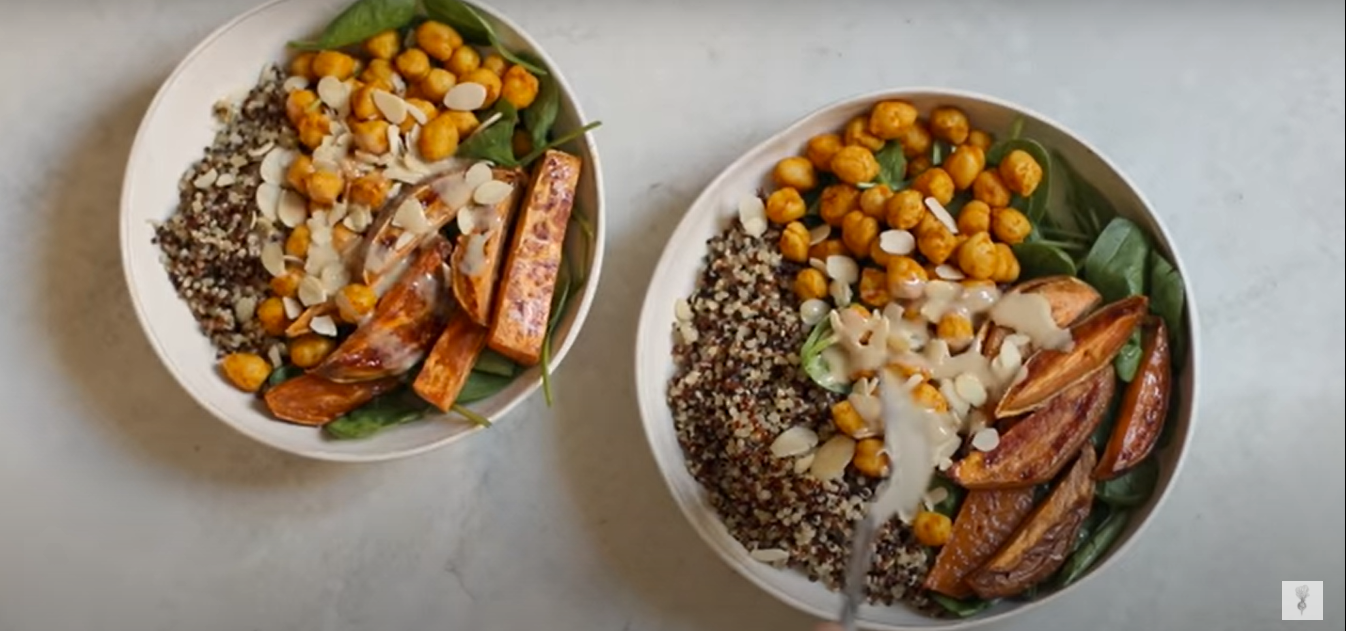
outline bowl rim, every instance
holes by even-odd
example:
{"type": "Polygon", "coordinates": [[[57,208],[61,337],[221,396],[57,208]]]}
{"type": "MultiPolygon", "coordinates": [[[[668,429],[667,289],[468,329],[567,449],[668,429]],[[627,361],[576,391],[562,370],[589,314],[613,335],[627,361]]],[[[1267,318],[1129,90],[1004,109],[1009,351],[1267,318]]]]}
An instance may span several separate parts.
{"type": "MultiPolygon", "coordinates": [[[[253,440],[277,450],[316,460],[344,463],[367,463],[391,461],[424,454],[475,435],[486,428],[475,426],[458,433],[417,446],[372,453],[333,452],[321,449],[296,449],[273,440],[226,414],[205,395],[190,388],[180,376],[181,371],[156,333],[149,312],[142,299],[137,275],[131,262],[134,235],[131,210],[138,170],[150,148],[145,138],[167,94],[186,72],[192,62],[219,39],[249,19],[278,5],[303,0],[267,0],[234,16],[210,32],[183,57],[159,86],[140,121],[127,157],[119,203],[119,243],[124,279],[139,324],[155,353],[177,383],[198,405],[224,424],[253,440]]],[[[579,336],[593,304],[602,269],[605,250],[605,190],[598,146],[591,130],[580,137],[595,189],[595,201],[592,211],[593,242],[583,295],[574,308],[574,316],[565,338],[551,356],[548,369],[554,374],[579,336]]],[[[500,11],[481,0],[468,0],[471,5],[510,31],[544,63],[562,94],[569,98],[577,120],[588,121],[580,101],[550,55],[530,34],[500,11]]],[[[497,422],[530,397],[543,385],[540,375],[513,397],[505,401],[495,416],[497,422]]]]}
{"type": "MultiPolygon", "coordinates": [[[[1019,603],[1011,609],[979,617],[953,620],[950,625],[917,627],[883,625],[889,629],[964,631],[1003,622],[1049,603],[1087,583],[1117,562],[1152,524],[1155,516],[1167,502],[1185,467],[1198,417],[1201,365],[1199,320],[1188,270],[1166,225],[1146,195],[1118,165],[1082,136],[1063,124],[1035,110],[1001,98],[969,90],[937,86],[916,85],[892,87],[851,94],[816,107],[765,138],[719,169],[719,174],[704,186],[666,242],[650,278],[661,276],[673,265],[672,243],[687,241],[693,232],[693,210],[710,203],[710,192],[719,188],[740,163],[784,137],[797,134],[812,121],[834,111],[861,103],[916,95],[967,99],[1003,108],[1055,129],[1098,158],[1137,198],[1143,211],[1167,246],[1170,260],[1183,277],[1189,346],[1187,354],[1191,363],[1190,407],[1185,419],[1185,436],[1180,443],[1169,447],[1176,450],[1168,482],[1150,501],[1149,512],[1126,539],[1108,553],[1106,558],[1069,586],[1035,600],[1019,603]]],[[[799,600],[760,579],[746,568],[733,563],[713,545],[712,533],[691,510],[691,505],[680,500],[671,475],[659,466],[664,485],[687,522],[723,563],[759,588],[798,610],[823,619],[833,619],[836,612],[822,610],[799,600]]],[[[663,305],[656,305],[656,286],[652,281],[647,289],[638,322],[635,347],[636,389],[646,444],[658,466],[660,458],[651,428],[656,414],[654,408],[668,405],[663,400],[649,402],[639,387],[643,354],[641,341],[655,332],[648,330],[658,318],[649,317],[649,312],[663,312],[663,305]]]]}

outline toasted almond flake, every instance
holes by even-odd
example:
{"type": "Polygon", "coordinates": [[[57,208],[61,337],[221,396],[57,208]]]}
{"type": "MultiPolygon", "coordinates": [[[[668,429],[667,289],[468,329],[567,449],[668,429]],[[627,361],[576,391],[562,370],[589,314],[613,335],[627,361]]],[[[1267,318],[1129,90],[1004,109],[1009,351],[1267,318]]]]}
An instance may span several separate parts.
{"type": "Polygon", "coordinates": [[[394,250],[400,250],[412,244],[418,236],[409,231],[406,231],[400,234],[394,245],[394,250]]]}
{"type": "Polygon", "coordinates": [[[760,218],[752,218],[744,222],[743,226],[745,233],[755,238],[760,237],[765,233],[768,227],[767,220],[760,218]]]}
{"type": "Polygon", "coordinates": [[[303,311],[303,307],[295,298],[289,297],[281,298],[287,319],[293,320],[299,317],[303,311]]]}
{"type": "Polygon", "coordinates": [[[776,564],[784,562],[788,560],[790,555],[787,551],[777,548],[762,548],[751,551],[750,555],[753,559],[763,563],[772,564],[776,564]]]}
{"type": "Polygon", "coordinates": [[[386,133],[389,144],[389,151],[380,158],[386,162],[404,154],[405,148],[399,127],[395,125],[388,125],[386,133]]]}
{"type": "Polygon", "coordinates": [[[876,186],[877,186],[877,182],[863,182],[856,184],[856,188],[860,190],[867,190],[876,186]]]}
{"type": "Polygon", "coordinates": [[[472,234],[476,228],[476,213],[470,212],[465,209],[456,214],[456,221],[460,234],[472,234]]]}
{"type": "Polygon", "coordinates": [[[338,331],[335,322],[331,316],[324,315],[315,317],[310,321],[309,328],[313,332],[326,337],[335,337],[338,331]]]}
{"type": "Polygon", "coordinates": [[[406,108],[406,109],[409,116],[414,120],[417,125],[424,125],[428,123],[429,119],[428,115],[418,107],[410,106],[406,108]]]}
{"type": "Polygon", "coordinates": [[[998,446],[1000,439],[998,431],[992,427],[987,427],[974,434],[971,441],[972,447],[980,451],[986,452],[994,450],[998,446]]]}
{"type": "Polygon", "coordinates": [[[269,152],[273,151],[276,145],[275,145],[274,141],[268,141],[259,147],[257,147],[248,151],[248,155],[255,158],[269,155],[269,152]]]}
{"type": "Polygon", "coordinates": [[[299,283],[297,295],[301,304],[306,307],[310,307],[315,305],[324,303],[327,299],[327,294],[320,280],[312,276],[305,276],[299,283]]]}
{"type": "Polygon", "coordinates": [[[954,379],[941,379],[938,383],[938,390],[945,399],[950,409],[957,418],[961,419],[966,416],[970,408],[970,404],[957,392],[954,379]]]}
{"type": "Polygon", "coordinates": [[[262,248],[260,254],[260,259],[264,269],[274,277],[282,276],[286,273],[283,247],[280,242],[274,241],[269,241],[262,248]]]}
{"type": "Polygon", "coordinates": [[[348,215],[349,209],[349,205],[344,201],[339,201],[334,203],[329,212],[326,220],[329,225],[334,227],[344,219],[348,215]]]}
{"type": "Polygon", "coordinates": [[[384,176],[392,180],[412,184],[419,183],[424,177],[424,173],[418,173],[407,169],[390,166],[383,171],[384,176]]]}
{"type": "Polygon", "coordinates": [[[831,235],[832,227],[830,224],[823,223],[810,229],[810,245],[816,245],[826,240],[831,235]]]}
{"type": "Polygon", "coordinates": [[[819,438],[813,430],[803,426],[795,426],[784,431],[771,443],[770,450],[775,457],[782,458],[788,458],[801,455],[810,451],[818,444],[819,438]]]}
{"type": "Polygon", "coordinates": [[[247,322],[253,319],[257,305],[256,298],[249,296],[242,296],[235,301],[234,308],[235,319],[239,323],[247,322]]]}
{"type": "Polygon", "coordinates": [[[949,497],[947,489],[941,486],[936,486],[928,491],[924,498],[924,503],[928,509],[932,509],[949,497]]]}
{"type": "Polygon", "coordinates": [[[280,198],[276,215],[283,225],[289,228],[293,228],[304,222],[307,217],[307,208],[304,198],[295,191],[289,190],[284,190],[280,198]]]}
{"type": "Polygon", "coordinates": [[[335,294],[348,284],[350,280],[349,274],[344,264],[340,261],[336,261],[325,266],[320,274],[319,279],[322,283],[325,292],[329,294],[335,294]]]}
{"type": "Polygon", "coordinates": [[[233,185],[236,180],[236,176],[231,172],[227,172],[219,175],[215,183],[216,186],[223,187],[227,187],[233,185]]]}
{"type": "Polygon", "coordinates": [[[215,184],[219,174],[217,170],[213,167],[203,173],[193,180],[193,185],[200,189],[208,188],[215,184]]]}
{"type": "Polygon", "coordinates": [[[444,105],[451,110],[462,111],[474,111],[481,108],[484,104],[488,94],[487,88],[483,84],[472,82],[465,82],[456,85],[448,91],[443,100],[444,105]]]}
{"type": "MultiPolygon", "coordinates": [[[[880,424],[882,412],[882,402],[877,396],[871,395],[851,393],[847,398],[856,412],[867,425],[875,428],[880,424]]],[[[878,435],[878,430],[874,429],[871,434],[878,435]]]]}
{"type": "Polygon", "coordinates": [[[417,234],[425,234],[432,229],[425,214],[423,205],[416,197],[410,196],[398,206],[392,219],[392,225],[417,234]]]}
{"type": "Polygon", "coordinates": [[[875,396],[878,384],[877,378],[861,378],[856,380],[852,387],[852,394],[868,396],[875,396]]]}
{"type": "Polygon", "coordinates": [[[255,195],[255,200],[259,211],[263,217],[273,221],[277,218],[277,211],[281,196],[281,188],[276,185],[264,182],[258,186],[255,195]]]}
{"type": "Polygon", "coordinates": [[[434,189],[442,202],[451,209],[456,210],[461,209],[470,202],[475,188],[470,186],[463,177],[449,177],[435,182],[434,189]]]}
{"type": "Polygon", "coordinates": [[[506,182],[492,179],[475,188],[473,195],[473,201],[478,204],[485,206],[493,206],[499,203],[508,197],[513,191],[513,186],[506,182]]]}
{"type": "Polygon", "coordinates": [[[803,323],[811,327],[817,324],[826,318],[832,307],[825,301],[818,299],[809,299],[800,304],[800,315],[803,323]]]}
{"type": "Polygon", "coordinates": [[[695,344],[699,338],[699,334],[695,327],[688,323],[681,323],[678,327],[679,333],[682,339],[685,344],[695,344]]]}
{"type": "Polygon", "coordinates": [[[309,85],[309,80],[303,76],[295,75],[287,78],[282,84],[282,89],[287,93],[305,89],[307,89],[309,85]]]}
{"type": "Polygon", "coordinates": [[[826,271],[829,277],[848,285],[856,282],[859,277],[859,267],[855,260],[847,256],[841,255],[833,255],[826,258],[826,271]]]}
{"type": "Polygon", "coordinates": [[[935,272],[936,276],[942,279],[949,280],[961,280],[965,278],[965,275],[956,267],[946,263],[936,267],[935,272]]]}
{"type": "Polygon", "coordinates": [[[340,259],[339,255],[331,245],[329,239],[329,243],[323,243],[316,241],[311,241],[304,267],[306,273],[310,275],[318,275],[328,265],[340,259]]]}
{"type": "Polygon", "coordinates": [[[926,197],[924,201],[926,206],[936,218],[948,228],[951,233],[958,234],[958,231],[956,223],[950,214],[938,200],[933,197],[926,197]]]}
{"type": "Polygon", "coordinates": [[[693,316],[693,311],[688,301],[684,298],[677,298],[674,303],[674,311],[675,319],[680,322],[686,322],[692,320],[693,316]]]}
{"type": "Polygon", "coordinates": [[[987,394],[985,386],[977,376],[971,373],[964,373],[955,377],[954,384],[956,392],[973,407],[978,407],[984,404],[987,398],[987,394]]]}
{"type": "Polygon", "coordinates": [[[815,258],[810,258],[808,262],[811,267],[820,271],[826,273],[827,269],[826,263],[823,260],[815,258]]]}
{"type": "Polygon", "coordinates": [[[880,249],[889,254],[893,255],[904,256],[909,254],[915,250],[916,244],[915,238],[909,231],[903,230],[888,230],[880,234],[880,249]]]}
{"type": "Polygon", "coordinates": [[[809,470],[815,458],[815,453],[808,453],[796,459],[793,466],[793,472],[798,475],[802,475],[809,470]]]}
{"type": "MultiPolygon", "coordinates": [[[[397,73],[393,73],[391,76],[391,80],[392,86],[395,92],[400,95],[404,95],[406,91],[407,87],[405,80],[397,73]]],[[[418,109],[416,108],[408,108],[411,109],[418,109]]]]}
{"type": "Polygon", "coordinates": [[[810,468],[811,475],[820,480],[826,481],[840,478],[853,458],[856,444],[853,439],[843,434],[837,434],[832,437],[818,449],[810,468]]]}
{"type": "Polygon", "coordinates": [[[318,81],[316,92],[322,102],[329,107],[339,112],[345,110],[349,104],[350,90],[349,85],[329,74],[318,81]]]}
{"type": "Polygon", "coordinates": [[[739,220],[746,227],[750,221],[766,219],[764,202],[761,198],[755,195],[749,195],[741,198],[738,203],[737,208],[739,220]]]}
{"type": "Polygon", "coordinates": [[[269,361],[273,368],[278,368],[282,366],[284,362],[283,357],[284,348],[282,344],[277,343],[270,346],[267,352],[269,361]]]}
{"type": "Polygon", "coordinates": [[[480,161],[472,165],[463,175],[463,179],[467,186],[474,190],[488,182],[493,180],[493,172],[490,163],[484,161],[480,161]]]}
{"type": "Polygon", "coordinates": [[[403,123],[407,116],[409,107],[407,103],[402,98],[383,90],[373,90],[372,95],[372,101],[375,106],[388,122],[395,126],[403,123]]]}

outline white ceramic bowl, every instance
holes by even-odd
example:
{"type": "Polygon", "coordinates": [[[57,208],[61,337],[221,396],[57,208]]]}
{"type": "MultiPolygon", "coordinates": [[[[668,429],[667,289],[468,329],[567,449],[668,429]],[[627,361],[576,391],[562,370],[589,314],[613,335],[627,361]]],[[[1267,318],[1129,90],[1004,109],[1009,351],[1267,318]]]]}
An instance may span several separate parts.
{"type": "MultiPolygon", "coordinates": [[[[253,397],[236,391],[218,374],[211,344],[199,330],[186,305],[177,296],[161,263],[150,222],[168,218],[178,201],[177,181],[210,143],[214,132],[211,104],[252,87],[265,64],[284,60],[286,42],[318,33],[351,0],[274,0],[248,11],[220,27],[190,52],[162,85],[142,121],[128,161],[121,201],[121,247],[126,278],[140,322],[158,355],[183,388],[214,416],[246,435],[273,447],[311,458],[350,462],[387,460],[422,453],[474,434],[479,428],[456,417],[441,417],[393,428],[366,439],[337,441],[325,438],[319,429],[278,422],[269,417],[253,397]]],[[[564,148],[583,157],[584,165],[574,211],[586,217],[594,230],[594,242],[582,264],[588,280],[581,294],[568,303],[567,312],[558,327],[550,368],[555,371],[572,346],[591,306],[603,259],[605,218],[599,157],[591,133],[564,148]]],[[[560,87],[561,109],[555,126],[558,133],[568,132],[587,122],[567,81],[542,48],[512,22],[487,6],[474,2],[510,50],[529,52],[544,62],[560,87]]],[[[496,421],[542,385],[539,367],[522,373],[510,386],[490,398],[469,406],[479,414],[496,421]]]]}
{"type": "MultiPolygon", "coordinates": [[[[1085,141],[1042,115],[1004,101],[972,93],[939,89],[914,88],[881,91],[845,99],[817,110],[757,146],[725,168],[692,205],[667,244],[651,280],[639,322],[636,355],[636,372],[639,404],[648,441],[661,472],[680,509],[707,545],[738,573],[782,601],[819,618],[835,618],[841,605],[841,597],[795,571],[778,569],[751,559],[746,549],[730,535],[709,503],[701,485],[688,473],[665,397],[668,380],[673,376],[672,347],[673,304],[677,298],[689,296],[702,269],[706,241],[736,219],[737,200],[766,184],[773,164],[781,158],[799,154],[809,137],[838,130],[849,120],[883,99],[907,99],[926,115],[936,105],[953,105],[964,109],[975,126],[1003,136],[1017,116],[1025,118],[1024,134],[1059,152],[1115,205],[1119,213],[1148,230],[1157,246],[1182,273],[1186,270],[1162,223],[1136,187],[1111,163],[1085,141]]],[[[1109,554],[1083,579],[1062,591],[1029,603],[1003,602],[971,619],[933,619],[904,606],[860,608],[859,619],[863,628],[892,631],[915,629],[969,630],[1055,601],[1098,574],[1128,550],[1153,513],[1162,505],[1182,464],[1196,410],[1196,378],[1199,349],[1196,314],[1189,283],[1186,303],[1190,342],[1178,380],[1176,427],[1170,445],[1158,455],[1162,472],[1156,492],[1148,504],[1137,510],[1126,532],[1109,554]]]]}

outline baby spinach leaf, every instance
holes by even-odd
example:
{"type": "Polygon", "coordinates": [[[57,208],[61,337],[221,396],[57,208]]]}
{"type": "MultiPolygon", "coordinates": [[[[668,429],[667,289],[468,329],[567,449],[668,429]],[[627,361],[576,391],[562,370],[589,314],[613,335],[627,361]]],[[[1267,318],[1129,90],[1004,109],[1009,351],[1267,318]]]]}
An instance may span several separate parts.
{"type": "Polygon", "coordinates": [[[1026,120],[1021,116],[1015,118],[1011,125],[1009,136],[1010,139],[1017,139],[1021,137],[1023,129],[1026,120]]]}
{"type": "Polygon", "coordinates": [[[1075,211],[1070,218],[1082,232],[1086,234],[1090,241],[1096,239],[1103,229],[1116,215],[1115,209],[1109,200],[1094,186],[1082,177],[1072,165],[1057,154],[1053,166],[1058,167],[1058,173],[1064,172],[1068,181],[1067,200],[1070,207],[1075,211]]]}
{"type": "Polygon", "coordinates": [[[1123,510],[1111,513],[1091,536],[1088,541],[1072,554],[1066,561],[1057,577],[1056,582],[1059,587],[1066,587],[1082,577],[1112,546],[1124,531],[1130,516],[1129,512],[1123,510]]]}
{"type": "Polygon", "coordinates": [[[1112,302],[1130,296],[1145,293],[1146,265],[1150,248],[1146,235],[1140,228],[1127,219],[1119,217],[1109,222],[1091,248],[1086,258],[1083,273],[1084,280],[1098,289],[1105,302],[1112,302]]]}
{"type": "Polygon", "coordinates": [[[1141,505],[1150,498],[1157,484],[1159,469],[1157,461],[1154,457],[1150,457],[1118,477],[1096,483],[1095,494],[1101,500],[1116,508],[1131,508],[1141,505]]]}
{"type": "Polygon", "coordinates": [[[1091,436],[1091,443],[1096,450],[1101,452],[1105,448],[1107,443],[1110,439],[1115,426],[1120,409],[1123,397],[1119,396],[1114,396],[1109,404],[1106,414],[1091,436]]]}
{"type": "Polygon", "coordinates": [[[477,131],[458,147],[456,155],[463,158],[491,161],[498,165],[508,167],[518,166],[520,162],[514,156],[512,142],[513,134],[519,119],[517,110],[508,100],[501,98],[496,102],[487,118],[497,113],[501,115],[500,119],[484,129],[477,131]]]}
{"type": "Polygon", "coordinates": [[[415,15],[416,7],[416,0],[356,0],[331,21],[317,39],[309,41],[292,41],[289,46],[300,49],[309,50],[335,49],[358,43],[383,31],[398,29],[409,23],[415,15]]]}
{"type": "Polygon", "coordinates": [[[1041,277],[1057,275],[1065,275],[1074,276],[1078,272],[1072,258],[1058,247],[1049,243],[1041,241],[1020,243],[1010,247],[1021,266],[1020,280],[1027,280],[1041,277]]]}
{"type": "Polygon", "coordinates": [[[1130,383],[1138,370],[1143,357],[1142,339],[1140,329],[1136,328],[1114,358],[1114,368],[1119,379],[1124,382],[1130,383]]]}
{"type": "Polygon", "coordinates": [[[514,378],[473,370],[469,375],[455,402],[457,404],[467,404],[482,400],[494,395],[502,390],[513,382],[514,378]]]}
{"type": "Polygon", "coordinates": [[[1109,515],[1111,510],[1108,504],[1101,502],[1093,502],[1090,512],[1081,525],[1076,537],[1076,541],[1072,544],[1070,552],[1074,552],[1083,547],[1096,532],[1109,515]]]}
{"type": "Polygon", "coordinates": [[[431,18],[445,23],[455,28],[467,41],[480,45],[488,45],[495,49],[500,55],[509,61],[525,68],[535,75],[542,76],[548,74],[544,69],[505,48],[489,22],[468,4],[459,0],[424,0],[425,10],[431,18]]]}
{"type": "Polygon", "coordinates": [[[324,430],[334,438],[343,439],[356,439],[365,438],[385,429],[417,420],[424,417],[433,407],[418,396],[412,389],[404,387],[378,397],[368,403],[325,425],[324,430]]]}
{"type": "Polygon", "coordinates": [[[879,175],[877,179],[878,183],[886,185],[895,191],[900,188],[906,173],[907,164],[901,143],[897,141],[890,141],[874,155],[880,167],[879,175]]]}
{"type": "Polygon", "coordinates": [[[932,477],[931,488],[944,488],[947,494],[943,500],[933,506],[932,510],[951,518],[955,517],[965,494],[964,489],[946,478],[938,475],[932,477]]]}
{"type": "Polygon", "coordinates": [[[1178,363],[1182,350],[1181,344],[1184,339],[1182,317],[1185,299],[1185,286],[1181,276],[1168,260],[1163,257],[1157,250],[1152,250],[1150,254],[1149,293],[1151,311],[1163,319],[1171,336],[1174,364],[1178,363]]]}
{"type": "Polygon", "coordinates": [[[801,349],[801,364],[806,373],[813,381],[822,387],[837,393],[845,393],[849,391],[849,384],[834,377],[826,361],[822,355],[823,351],[837,342],[837,338],[833,333],[829,317],[822,319],[815,327],[801,349]]]}
{"type": "Polygon", "coordinates": [[[488,348],[479,355],[473,366],[473,370],[506,377],[514,377],[518,371],[518,365],[514,362],[497,352],[488,348]]]}
{"type": "Polygon", "coordinates": [[[818,180],[816,186],[812,189],[801,194],[806,206],[806,217],[818,217],[820,213],[821,202],[823,191],[828,187],[839,182],[833,174],[826,172],[822,172],[817,175],[818,180]]]}
{"type": "Polygon", "coordinates": [[[941,141],[936,141],[932,143],[931,156],[931,166],[940,166],[944,160],[952,151],[948,143],[941,141]]]}
{"type": "Polygon", "coordinates": [[[988,608],[994,604],[992,601],[986,601],[975,597],[964,600],[957,599],[937,593],[931,593],[930,595],[933,600],[946,610],[959,617],[970,617],[988,608]]]}
{"type": "Polygon", "coordinates": [[[551,77],[539,77],[539,91],[534,102],[521,112],[521,117],[525,127],[529,134],[533,148],[546,145],[552,127],[558,115],[560,103],[558,83],[551,77]]]}
{"type": "Polygon", "coordinates": [[[986,156],[986,164],[998,164],[1012,151],[1021,150],[1027,153],[1038,163],[1042,170],[1042,178],[1030,197],[1023,202],[1024,213],[1034,225],[1042,223],[1046,217],[1053,177],[1053,167],[1050,153],[1039,142],[1026,138],[1009,138],[991,147],[986,156]]]}
{"type": "Polygon", "coordinates": [[[550,373],[551,342],[555,329],[561,318],[569,298],[572,287],[572,275],[568,258],[565,263],[561,266],[557,277],[554,282],[554,290],[550,308],[549,320],[541,351],[541,368],[544,399],[549,407],[553,401],[550,373]]]}
{"type": "Polygon", "coordinates": [[[535,146],[533,150],[520,161],[523,164],[528,164],[540,157],[545,151],[558,147],[581,137],[586,133],[601,126],[601,121],[594,121],[578,129],[554,139],[543,145],[535,146]]]}
{"type": "Polygon", "coordinates": [[[264,383],[262,390],[265,391],[275,387],[289,380],[300,376],[304,374],[304,370],[291,364],[284,364],[272,371],[264,383]]]}

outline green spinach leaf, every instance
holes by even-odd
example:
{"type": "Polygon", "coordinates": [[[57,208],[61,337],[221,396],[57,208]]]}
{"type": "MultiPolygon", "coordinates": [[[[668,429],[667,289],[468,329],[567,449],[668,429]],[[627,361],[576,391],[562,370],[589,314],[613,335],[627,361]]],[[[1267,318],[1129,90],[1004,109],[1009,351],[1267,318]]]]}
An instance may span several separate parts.
{"type": "Polygon", "coordinates": [[[834,392],[841,393],[849,392],[849,383],[834,377],[823,355],[823,351],[837,342],[837,338],[833,333],[830,318],[825,318],[816,325],[801,349],[801,363],[807,375],[816,383],[822,387],[834,392]]]}
{"type": "Polygon", "coordinates": [[[1144,231],[1127,219],[1118,217],[1109,222],[1091,248],[1085,260],[1083,278],[1100,292],[1105,302],[1113,302],[1126,297],[1145,293],[1146,267],[1150,246],[1144,231]]]}
{"type": "Polygon", "coordinates": [[[970,617],[988,608],[995,603],[992,601],[986,601],[975,597],[964,600],[957,599],[937,593],[931,593],[930,596],[934,601],[946,610],[959,617],[970,617]]]}
{"type": "Polygon", "coordinates": [[[817,173],[817,185],[812,189],[801,194],[806,206],[806,217],[819,217],[822,197],[823,193],[828,187],[839,182],[833,174],[826,172],[817,173]]]}
{"type": "Polygon", "coordinates": [[[1142,335],[1139,327],[1137,327],[1114,358],[1114,368],[1120,380],[1127,383],[1131,382],[1137,371],[1143,358],[1142,335]]]}
{"type": "Polygon", "coordinates": [[[476,402],[490,397],[501,391],[513,382],[514,378],[473,370],[469,375],[455,402],[457,404],[466,404],[476,402]]]}
{"type": "Polygon", "coordinates": [[[424,0],[425,10],[431,18],[448,24],[456,29],[467,41],[481,45],[488,45],[495,49],[500,55],[509,61],[525,68],[535,75],[542,76],[547,74],[546,70],[514,53],[503,46],[490,23],[468,4],[459,0],[424,0]]]}
{"type": "Polygon", "coordinates": [[[1055,245],[1040,241],[1020,243],[1010,247],[1021,266],[1020,281],[1049,276],[1060,275],[1076,276],[1077,271],[1076,265],[1071,257],[1055,245]]]}
{"type": "Polygon", "coordinates": [[[507,377],[514,377],[518,372],[519,366],[515,362],[495,351],[488,348],[481,353],[474,364],[472,370],[507,377]]]}
{"type": "Polygon", "coordinates": [[[1029,154],[1042,168],[1042,178],[1032,195],[1023,201],[1024,213],[1035,226],[1042,223],[1047,215],[1047,208],[1053,181],[1053,167],[1050,155],[1044,147],[1036,141],[1024,138],[1010,138],[991,147],[986,156],[986,164],[998,164],[1012,151],[1021,150],[1029,154]]]}
{"type": "Polygon", "coordinates": [[[1122,401],[1124,397],[1120,396],[1114,396],[1110,402],[1104,418],[1099,424],[1091,436],[1091,443],[1096,450],[1101,452],[1109,441],[1116,424],[1122,401]]]}
{"type": "Polygon", "coordinates": [[[1154,457],[1150,457],[1118,477],[1097,483],[1095,491],[1097,497],[1115,508],[1131,508],[1141,505],[1149,499],[1156,487],[1159,473],[1158,463],[1154,457]]]}
{"type": "Polygon", "coordinates": [[[356,439],[365,438],[387,428],[411,422],[423,418],[433,407],[418,396],[412,389],[404,387],[378,397],[368,403],[325,425],[323,430],[336,439],[356,439]]]}
{"type": "Polygon", "coordinates": [[[543,341],[540,358],[544,399],[549,407],[553,401],[550,372],[551,341],[556,327],[562,316],[572,288],[572,275],[568,257],[560,269],[554,284],[554,290],[550,307],[550,311],[546,334],[543,341]]]}
{"type": "Polygon", "coordinates": [[[1116,215],[1115,209],[1109,200],[1095,187],[1081,176],[1077,170],[1057,153],[1054,165],[1064,171],[1069,183],[1067,197],[1068,205],[1075,211],[1067,218],[1059,214],[1053,215],[1063,227],[1069,227],[1068,221],[1074,223],[1080,232],[1084,233],[1090,241],[1096,239],[1103,229],[1116,215]]]}
{"type": "Polygon", "coordinates": [[[469,138],[458,147],[456,155],[462,158],[490,161],[498,165],[508,167],[518,166],[520,162],[514,156],[512,142],[513,134],[519,119],[517,111],[508,100],[500,98],[492,108],[492,114],[486,118],[500,113],[500,119],[486,128],[473,133],[469,138]]]}
{"type": "Polygon", "coordinates": [[[1091,536],[1088,541],[1072,554],[1066,561],[1057,577],[1056,582],[1059,587],[1066,587],[1082,577],[1112,546],[1124,531],[1130,516],[1128,511],[1120,510],[1111,513],[1091,536]]]}
{"type": "Polygon", "coordinates": [[[332,20],[315,40],[290,42],[291,47],[307,50],[335,49],[358,43],[383,31],[398,29],[409,23],[415,16],[416,0],[356,0],[332,20]]]}
{"type": "Polygon", "coordinates": [[[535,101],[521,112],[521,118],[528,133],[533,147],[538,147],[547,145],[550,132],[559,112],[560,103],[558,83],[551,77],[539,77],[540,88],[535,101]]]}
{"type": "Polygon", "coordinates": [[[943,488],[946,492],[945,498],[933,506],[932,510],[952,519],[956,517],[957,512],[965,495],[965,490],[956,484],[940,475],[932,476],[931,488],[943,488]]]}
{"type": "Polygon", "coordinates": [[[304,374],[304,370],[291,364],[283,364],[272,371],[264,383],[262,390],[264,392],[281,384],[289,380],[300,376],[304,374]]]}
{"type": "Polygon", "coordinates": [[[906,161],[901,143],[897,141],[890,141],[874,155],[880,167],[877,183],[889,186],[894,192],[902,186],[907,167],[906,161]]]}
{"type": "Polygon", "coordinates": [[[1182,350],[1181,343],[1184,339],[1183,332],[1183,311],[1185,303],[1185,286],[1181,276],[1168,260],[1156,250],[1151,250],[1150,255],[1149,294],[1151,311],[1161,317],[1167,326],[1173,347],[1174,366],[1178,365],[1182,350]]]}
{"type": "Polygon", "coordinates": [[[944,141],[936,141],[932,143],[931,154],[931,166],[941,166],[943,161],[952,153],[951,147],[944,141]]]}

